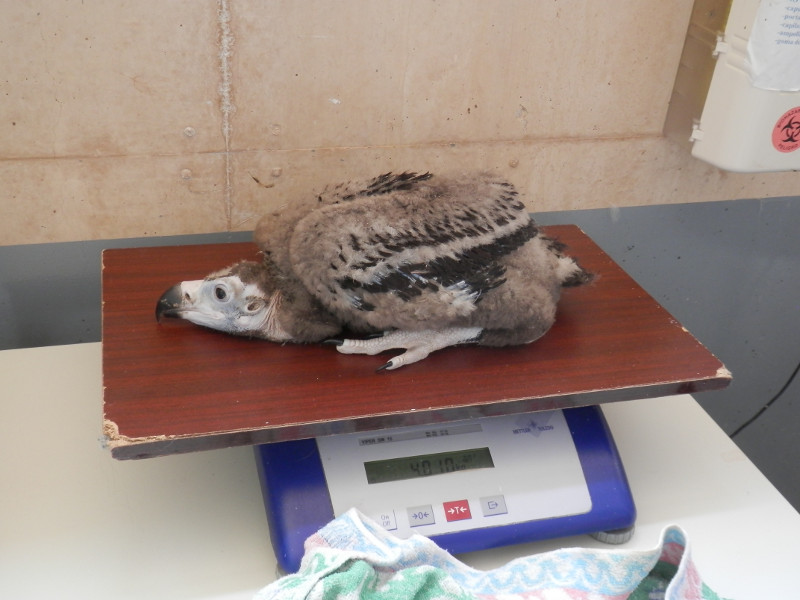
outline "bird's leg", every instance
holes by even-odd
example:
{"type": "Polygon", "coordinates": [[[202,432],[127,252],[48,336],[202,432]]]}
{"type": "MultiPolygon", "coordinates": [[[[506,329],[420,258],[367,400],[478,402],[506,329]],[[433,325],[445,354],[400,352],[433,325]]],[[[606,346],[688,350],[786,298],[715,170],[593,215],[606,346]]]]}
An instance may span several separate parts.
{"type": "Polygon", "coordinates": [[[379,370],[390,370],[422,360],[432,352],[446,347],[476,340],[483,329],[476,327],[465,327],[463,328],[449,328],[438,330],[405,331],[401,330],[388,332],[384,336],[368,339],[355,339],[335,340],[339,352],[346,354],[361,354],[374,355],[392,349],[405,348],[406,352],[394,357],[382,366],[379,370]]]}

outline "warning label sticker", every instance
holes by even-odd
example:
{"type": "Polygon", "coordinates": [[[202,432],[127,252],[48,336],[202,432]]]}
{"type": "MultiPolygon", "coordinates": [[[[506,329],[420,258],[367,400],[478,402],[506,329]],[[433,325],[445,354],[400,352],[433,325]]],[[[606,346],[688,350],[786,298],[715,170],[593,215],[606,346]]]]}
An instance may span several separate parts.
{"type": "Polygon", "coordinates": [[[800,148],[800,105],[786,112],[779,118],[774,127],[772,133],[772,145],[779,151],[785,153],[792,152],[800,148]]]}

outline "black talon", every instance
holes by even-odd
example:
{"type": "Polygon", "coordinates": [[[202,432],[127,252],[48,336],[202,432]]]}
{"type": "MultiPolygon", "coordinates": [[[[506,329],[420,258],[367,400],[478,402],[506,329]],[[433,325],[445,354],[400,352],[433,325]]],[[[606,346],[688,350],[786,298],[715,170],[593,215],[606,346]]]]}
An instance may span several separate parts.
{"type": "Polygon", "coordinates": [[[391,366],[392,362],[391,359],[390,361],[388,361],[384,364],[376,369],[376,372],[379,372],[389,368],[391,366]]]}
{"type": "Polygon", "coordinates": [[[323,344],[328,345],[341,346],[344,344],[344,340],[338,339],[327,339],[320,342],[323,344]]]}

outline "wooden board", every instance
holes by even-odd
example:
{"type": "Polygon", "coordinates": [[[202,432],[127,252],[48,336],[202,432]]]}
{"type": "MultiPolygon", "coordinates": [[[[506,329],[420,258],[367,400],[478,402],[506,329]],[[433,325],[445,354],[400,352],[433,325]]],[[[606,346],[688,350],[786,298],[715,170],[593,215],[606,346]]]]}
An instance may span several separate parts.
{"type": "Polygon", "coordinates": [[[243,258],[258,258],[255,245],[247,243],[106,250],[103,254],[103,337],[104,433],[114,458],[126,459],[390,427],[695,392],[725,387],[731,379],[725,367],[576,226],[551,226],[546,232],[566,243],[585,268],[599,275],[592,285],[564,290],[554,327],[534,344],[501,349],[464,346],[438,351],[421,362],[393,371],[374,372],[388,357],[341,355],[332,346],[280,344],[225,335],[178,320],[155,321],[156,301],[167,288],[181,280],[196,279],[243,258]]]}

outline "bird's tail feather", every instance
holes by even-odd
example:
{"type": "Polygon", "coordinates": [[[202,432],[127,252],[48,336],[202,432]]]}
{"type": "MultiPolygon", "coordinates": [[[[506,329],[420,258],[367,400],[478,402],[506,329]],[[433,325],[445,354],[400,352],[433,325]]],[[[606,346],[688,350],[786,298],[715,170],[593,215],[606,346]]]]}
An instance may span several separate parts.
{"type": "Polygon", "coordinates": [[[562,287],[575,287],[589,283],[594,280],[595,275],[585,270],[572,259],[567,257],[561,257],[559,260],[560,264],[566,262],[571,263],[568,267],[568,269],[560,269],[562,272],[561,283],[562,287]]]}
{"type": "Polygon", "coordinates": [[[548,248],[554,253],[557,258],[556,267],[562,287],[575,287],[589,283],[595,278],[594,274],[587,271],[578,264],[575,259],[564,254],[567,247],[564,243],[556,239],[545,237],[548,248]]]}

